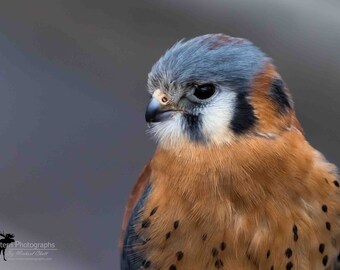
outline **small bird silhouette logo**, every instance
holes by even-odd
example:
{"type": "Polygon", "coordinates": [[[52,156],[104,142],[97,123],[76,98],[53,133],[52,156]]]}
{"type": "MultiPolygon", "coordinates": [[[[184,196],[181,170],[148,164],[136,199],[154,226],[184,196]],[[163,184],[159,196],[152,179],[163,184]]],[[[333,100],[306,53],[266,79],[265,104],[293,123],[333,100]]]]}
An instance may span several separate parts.
{"type": "Polygon", "coordinates": [[[14,239],[15,235],[14,234],[10,234],[10,233],[5,234],[4,231],[0,233],[0,237],[1,236],[4,238],[0,239],[0,256],[2,251],[3,255],[3,260],[6,261],[7,261],[5,257],[5,251],[9,244],[10,244],[16,241],[14,239]]]}

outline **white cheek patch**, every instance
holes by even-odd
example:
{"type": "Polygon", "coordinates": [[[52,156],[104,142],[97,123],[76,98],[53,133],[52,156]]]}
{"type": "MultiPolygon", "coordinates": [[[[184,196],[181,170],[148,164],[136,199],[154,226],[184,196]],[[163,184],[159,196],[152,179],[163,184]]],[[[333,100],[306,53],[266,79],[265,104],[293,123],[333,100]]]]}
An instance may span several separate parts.
{"type": "Polygon", "coordinates": [[[227,143],[231,141],[233,137],[233,132],[229,127],[232,120],[234,114],[234,110],[236,102],[236,93],[230,91],[226,91],[221,93],[205,107],[201,117],[202,119],[202,131],[206,139],[210,142],[214,144],[218,144],[227,143]]]}
{"type": "Polygon", "coordinates": [[[182,124],[181,113],[176,113],[172,118],[163,122],[155,123],[151,124],[151,126],[149,130],[148,128],[148,133],[149,133],[155,138],[158,143],[165,147],[170,148],[179,146],[179,144],[183,143],[187,140],[185,135],[182,129],[182,124]]]}
{"type": "MultiPolygon", "coordinates": [[[[233,117],[236,100],[236,93],[229,91],[220,93],[217,97],[207,104],[206,107],[199,112],[201,120],[200,130],[205,138],[205,142],[216,145],[230,142],[233,138],[233,132],[229,127],[233,117]]],[[[153,136],[159,144],[166,148],[178,148],[191,141],[183,128],[183,123],[184,119],[181,112],[178,112],[170,119],[163,122],[153,123],[151,125],[147,132],[153,136]]]]}

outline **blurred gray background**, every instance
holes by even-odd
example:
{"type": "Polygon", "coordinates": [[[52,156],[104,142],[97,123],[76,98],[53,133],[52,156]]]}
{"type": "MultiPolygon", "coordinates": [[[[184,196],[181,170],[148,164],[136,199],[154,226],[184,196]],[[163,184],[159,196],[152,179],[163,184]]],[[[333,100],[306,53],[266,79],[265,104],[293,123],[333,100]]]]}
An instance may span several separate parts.
{"type": "Polygon", "coordinates": [[[298,115],[310,142],[325,154],[329,160],[340,165],[340,100],[340,4],[338,0],[261,1],[225,0],[204,1],[190,0],[153,1],[59,0],[0,0],[0,230],[16,234],[15,239],[24,242],[54,242],[58,250],[51,252],[52,261],[0,261],[0,269],[83,269],[119,269],[118,241],[123,210],[130,191],[141,169],[152,155],[155,145],[145,134],[144,111],[148,98],[146,91],[146,78],[151,66],[170,45],[184,37],[189,38],[200,34],[221,32],[250,39],[273,58],[294,96],[298,115]]]}

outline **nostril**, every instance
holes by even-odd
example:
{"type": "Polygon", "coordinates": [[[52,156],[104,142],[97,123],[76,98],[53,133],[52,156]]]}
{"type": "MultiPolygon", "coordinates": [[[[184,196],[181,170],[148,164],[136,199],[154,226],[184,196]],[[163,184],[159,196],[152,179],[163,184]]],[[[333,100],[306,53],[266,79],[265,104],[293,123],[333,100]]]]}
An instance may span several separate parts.
{"type": "Polygon", "coordinates": [[[170,100],[168,96],[162,91],[158,89],[157,90],[156,89],[152,95],[153,98],[157,99],[160,104],[162,105],[166,105],[168,104],[170,100]]]}
{"type": "Polygon", "coordinates": [[[168,98],[164,96],[164,98],[163,96],[161,100],[163,103],[167,103],[168,102],[168,98]]]}

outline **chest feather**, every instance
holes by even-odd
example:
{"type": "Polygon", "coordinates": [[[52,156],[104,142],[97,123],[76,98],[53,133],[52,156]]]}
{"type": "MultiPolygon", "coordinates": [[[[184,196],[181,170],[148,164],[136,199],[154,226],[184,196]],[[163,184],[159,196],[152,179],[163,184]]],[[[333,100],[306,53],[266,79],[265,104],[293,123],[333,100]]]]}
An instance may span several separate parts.
{"type": "Polygon", "coordinates": [[[151,163],[153,170],[151,174],[152,189],[143,210],[140,221],[136,226],[137,233],[146,241],[136,249],[146,255],[146,268],[171,270],[248,269],[294,269],[307,270],[329,269],[339,251],[338,235],[340,234],[340,195],[339,182],[330,165],[320,158],[316,152],[305,143],[296,144],[291,140],[290,152],[287,152],[279,140],[271,145],[266,145],[269,149],[248,143],[247,147],[238,147],[239,151],[232,149],[220,149],[213,153],[196,153],[194,158],[184,160],[160,150],[151,163]],[[223,154],[217,151],[229,151],[228,155],[223,154]]]}

